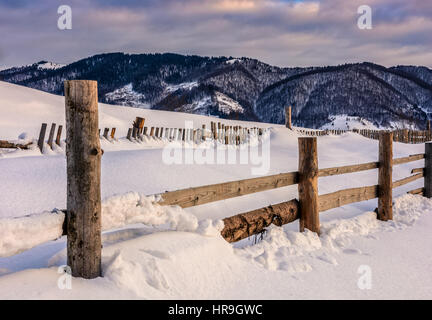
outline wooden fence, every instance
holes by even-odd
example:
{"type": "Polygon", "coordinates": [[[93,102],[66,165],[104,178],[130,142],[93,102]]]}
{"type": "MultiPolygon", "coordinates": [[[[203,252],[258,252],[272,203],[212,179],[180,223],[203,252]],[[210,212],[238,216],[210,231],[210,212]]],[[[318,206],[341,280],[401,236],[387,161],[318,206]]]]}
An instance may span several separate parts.
{"type": "MultiPolygon", "coordinates": [[[[348,130],[331,129],[327,130],[319,130],[303,129],[294,129],[301,134],[307,136],[316,136],[337,135],[341,135],[350,132],[356,133],[361,135],[367,138],[378,140],[380,134],[383,130],[358,129],[348,130]]],[[[432,140],[432,132],[428,130],[417,130],[403,129],[393,130],[393,141],[398,142],[414,144],[420,143],[424,143],[432,140]]]]}
{"type": "MultiPolygon", "coordinates": [[[[379,132],[379,148],[378,161],[366,163],[320,169],[318,165],[317,137],[298,137],[299,159],[298,171],[277,174],[263,177],[234,181],[167,192],[160,194],[158,205],[177,205],[184,208],[227,199],[292,185],[298,185],[298,198],[240,214],[224,219],[225,226],[221,233],[227,241],[234,242],[265,231],[265,228],[273,224],[280,226],[299,219],[300,231],[307,229],[320,233],[319,213],[330,209],[357,202],[378,198],[377,218],[384,221],[392,219],[392,189],[424,177],[424,187],[409,191],[410,193],[423,195],[430,198],[432,194],[432,143],[425,144],[425,153],[393,159],[393,132],[379,132]],[[374,185],[341,190],[319,196],[318,183],[319,178],[368,170],[378,169],[378,184],[374,185]],[[425,167],[412,169],[412,175],[396,181],[392,180],[393,166],[420,160],[425,158],[425,167]]],[[[68,264],[71,268],[72,275],[85,278],[94,278],[101,275],[101,223],[100,170],[102,153],[98,128],[97,85],[95,81],[76,80],[65,82],[66,125],[67,191],[67,208],[65,212],[64,234],[67,235],[67,248],[68,264]]],[[[138,135],[140,128],[145,131],[143,121],[135,121],[134,128],[138,135]]],[[[214,138],[219,137],[218,130],[209,130],[214,138]]]]}
{"type": "MultiPolygon", "coordinates": [[[[425,158],[425,154],[419,154],[393,159],[392,143],[394,135],[390,132],[381,132],[379,143],[379,161],[338,167],[318,169],[317,138],[311,137],[299,138],[299,171],[291,172],[256,178],[229,182],[168,192],[161,194],[160,205],[178,205],[184,208],[282,187],[298,184],[298,200],[296,199],[262,208],[224,219],[225,225],[222,234],[227,241],[232,242],[240,240],[261,232],[271,224],[281,225],[300,218],[300,231],[307,229],[319,233],[319,213],[331,209],[352,203],[379,198],[377,212],[379,220],[392,220],[391,204],[392,200],[392,189],[424,177],[426,187],[432,188],[432,182],[431,175],[426,175],[424,168],[417,168],[412,171],[414,175],[392,182],[392,172],[393,166],[420,160],[425,158]],[[378,169],[378,185],[367,186],[342,190],[318,196],[318,178],[358,172],[373,169],[378,169]]],[[[432,163],[431,143],[426,145],[426,164],[432,163]]],[[[409,191],[414,194],[424,194],[424,188],[409,191]]]]}
{"type": "MultiPolygon", "coordinates": [[[[126,137],[129,141],[139,141],[143,142],[144,138],[156,140],[174,141],[178,141],[198,143],[205,141],[215,141],[227,145],[239,145],[249,142],[252,136],[256,136],[261,137],[267,129],[255,127],[230,126],[217,122],[211,122],[211,129],[206,129],[206,125],[202,125],[202,129],[178,128],[154,127],[144,127],[144,118],[137,117],[133,123],[133,127],[128,129],[126,137]],[[134,123],[138,123],[137,127],[134,123]]],[[[55,130],[57,125],[52,123],[47,143],[50,149],[54,150],[54,143],[60,147],[63,126],[59,124],[55,141],[54,138],[55,130]]],[[[101,135],[101,129],[97,129],[100,139],[105,139],[112,142],[118,140],[115,138],[116,128],[104,128],[101,135]]],[[[21,149],[29,149],[32,143],[20,144],[10,142],[6,140],[0,140],[0,148],[21,149]]],[[[44,152],[47,123],[42,123],[37,144],[41,152],[44,152]]]]}

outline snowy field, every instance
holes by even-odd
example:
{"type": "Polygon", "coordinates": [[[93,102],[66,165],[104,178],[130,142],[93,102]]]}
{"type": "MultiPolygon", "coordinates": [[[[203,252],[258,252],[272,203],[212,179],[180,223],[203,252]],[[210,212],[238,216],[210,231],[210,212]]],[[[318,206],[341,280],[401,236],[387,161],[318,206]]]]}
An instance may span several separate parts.
{"type": "MultiPolygon", "coordinates": [[[[145,117],[147,126],[184,127],[186,120],[192,121],[195,129],[216,120],[211,117],[99,104],[100,127],[117,127],[117,141],[103,140],[102,174],[103,222],[109,227],[116,227],[116,218],[131,215],[130,227],[106,231],[103,235],[103,277],[93,280],[73,279],[71,290],[59,284],[63,275],[57,272],[65,262],[65,237],[38,246],[14,256],[0,258],[0,299],[75,299],[122,298],[155,299],[343,299],[432,298],[432,232],[432,201],[419,196],[406,195],[406,191],[423,186],[421,179],[394,190],[394,221],[380,222],[372,211],[377,207],[377,199],[344,206],[321,213],[322,237],[310,232],[298,233],[298,221],[281,227],[271,227],[262,241],[247,239],[233,245],[226,242],[219,234],[222,225],[219,219],[297,197],[297,186],[286,187],[185,209],[154,207],[145,196],[178,189],[254,177],[252,168],[267,167],[266,175],[297,170],[297,134],[279,125],[226,121],[246,127],[255,126],[269,128],[263,140],[270,143],[269,157],[256,164],[167,164],[162,161],[167,141],[130,142],[124,138],[135,116],[145,117]],[[366,269],[370,276],[367,288],[359,285],[366,269]],[[130,205],[141,199],[140,219],[133,215],[138,210],[130,205]]],[[[63,145],[42,155],[37,149],[21,151],[0,151],[0,228],[16,218],[66,207],[66,163],[63,145]]],[[[23,142],[37,138],[42,122],[64,124],[64,98],[0,81],[0,138],[23,142]]],[[[342,136],[318,137],[319,168],[378,161],[378,142],[349,133],[342,136]]],[[[362,172],[319,179],[319,193],[323,194],[341,189],[377,184],[377,169],[362,172]]],[[[424,152],[424,144],[410,145],[394,143],[394,158],[424,152]]],[[[393,181],[408,176],[412,168],[423,167],[423,160],[394,167],[393,181]]],[[[0,235],[0,252],[6,250],[7,240],[13,237],[13,230],[0,235]]],[[[203,143],[200,147],[214,149],[213,143],[203,143]]],[[[49,225],[34,225],[33,229],[47,228],[48,233],[49,225]]],[[[253,143],[250,149],[259,150],[261,145],[253,143]]]]}

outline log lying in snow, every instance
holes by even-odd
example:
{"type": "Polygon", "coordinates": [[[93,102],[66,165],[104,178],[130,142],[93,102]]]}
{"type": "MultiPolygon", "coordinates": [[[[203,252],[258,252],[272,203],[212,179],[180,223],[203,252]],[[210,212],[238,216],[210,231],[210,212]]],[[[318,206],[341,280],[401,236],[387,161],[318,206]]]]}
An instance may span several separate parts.
{"type": "Polygon", "coordinates": [[[259,234],[267,227],[272,224],[279,226],[292,222],[299,218],[299,205],[298,200],[294,199],[290,201],[268,206],[263,208],[240,214],[227,218],[223,219],[225,225],[223,230],[221,231],[221,235],[229,242],[235,242],[246,238],[252,235],[259,234]]]}
{"type": "Polygon", "coordinates": [[[5,140],[0,140],[0,148],[12,148],[29,149],[29,145],[33,144],[31,142],[26,144],[17,144],[9,142],[5,140]]]}

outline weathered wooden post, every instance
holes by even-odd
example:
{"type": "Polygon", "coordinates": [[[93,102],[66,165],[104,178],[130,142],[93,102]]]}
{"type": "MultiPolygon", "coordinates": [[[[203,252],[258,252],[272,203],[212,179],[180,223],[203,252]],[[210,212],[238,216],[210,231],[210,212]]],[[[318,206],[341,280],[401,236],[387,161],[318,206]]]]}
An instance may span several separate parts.
{"type": "Polygon", "coordinates": [[[142,134],[144,126],[145,120],[145,118],[140,117],[136,117],[136,119],[133,123],[133,127],[136,127],[138,135],[141,134],[142,134]]]}
{"type": "Polygon", "coordinates": [[[403,129],[403,142],[405,143],[409,143],[409,130],[407,129],[403,129]]]}
{"type": "Polygon", "coordinates": [[[56,138],[56,144],[60,146],[61,140],[62,128],[64,127],[61,125],[59,125],[56,138]]]}
{"type": "Polygon", "coordinates": [[[133,139],[137,139],[138,129],[139,128],[133,127],[132,130],[132,137],[133,139]]]}
{"type": "Polygon", "coordinates": [[[206,138],[205,134],[206,126],[204,123],[202,126],[202,135],[201,137],[203,142],[204,140],[205,142],[206,138]]]}
{"type": "Polygon", "coordinates": [[[38,146],[42,154],[43,150],[44,142],[46,131],[47,125],[46,123],[42,123],[42,124],[38,141],[38,146]]]}
{"type": "Polygon", "coordinates": [[[73,276],[89,279],[101,276],[101,205],[100,182],[102,152],[98,132],[98,107],[97,82],[86,80],[64,81],[66,116],[66,148],[67,170],[67,263],[70,267],[73,276]]]}
{"type": "Polygon", "coordinates": [[[109,128],[105,128],[104,130],[103,137],[106,139],[108,139],[109,128]]]}
{"type": "Polygon", "coordinates": [[[379,160],[378,193],[378,211],[377,218],[383,221],[392,220],[392,178],[393,156],[393,133],[391,132],[381,131],[379,138],[379,160]]]}
{"type": "Polygon", "coordinates": [[[131,140],[132,130],[132,128],[128,128],[127,137],[128,140],[131,140]]]}
{"type": "Polygon", "coordinates": [[[51,149],[52,149],[54,137],[56,125],[55,123],[52,123],[49,135],[48,142],[47,142],[51,149]]]}
{"type": "Polygon", "coordinates": [[[319,211],[318,186],[318,167],[317,144],[317,138],[303,137],[298,139],[299,155],[299,165],[298,169],[299,173],[299,178],[298,189],[300,208],[300,232],[302,232],[306,229],[320,234],[319,211]]]}
{"type": "Polygon", "coordinates": [[[285,108],[285,123],[286,127],[292,130],[292,124],[291,120],[292,112],[292,107],[290,106],[286,107],[285,108]]]}
{"type": "Polygon", "coordinates": [[[425,167],[424,188],[424,196],[428,198],[432,198],[432,143],[430,142],[425,144],[425,167]]]}

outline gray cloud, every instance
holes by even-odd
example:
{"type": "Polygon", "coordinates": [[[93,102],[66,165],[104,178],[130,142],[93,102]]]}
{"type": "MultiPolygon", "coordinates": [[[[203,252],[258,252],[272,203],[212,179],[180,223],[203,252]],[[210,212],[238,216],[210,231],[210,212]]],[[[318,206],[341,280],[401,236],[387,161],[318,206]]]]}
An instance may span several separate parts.
{"type": "Polygon", "coordinates": [[[432,66],[432,37],[430,31],[432,27],[432,2],[416,0],[344,0],[298,1],[266,0],[177,0],[123,1],[105,0],[91,1],[79,0],[67,1],[73,12],[73,29],[65,31],[57,30],[57,8],[64,1],[45,0],[41,6],[34,1],[5,1],[0,4],[0,44],[0,66],[25,64],[44,59],[64,63],[102,52],[121,51],[137,53],[146,52],[175,52],[188,54],[248,56],[260,59],[272,64],[284,66],[326,65],[360,61],[371,61],[385,65],[412,64],[432,66]],[[373,30],[359,30],[357,26],[357,7],[366,3],[373,8],[373,30]]]}

